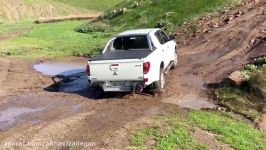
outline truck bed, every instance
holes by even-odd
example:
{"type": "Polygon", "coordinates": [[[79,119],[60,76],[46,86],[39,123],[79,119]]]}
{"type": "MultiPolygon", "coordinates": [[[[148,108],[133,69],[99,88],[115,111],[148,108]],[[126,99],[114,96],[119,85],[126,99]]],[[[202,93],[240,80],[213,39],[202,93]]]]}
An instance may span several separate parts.
{"type": "Polygon", "coordinates": [[[94,61],[109,60],[126,59],[139,59],[147,57],[148,55],[152,53],[152,51],[150,50],[118,50],[116,51],[108,51],[103,54],[100,54],[90,60],[90,61],[94,61]]]}

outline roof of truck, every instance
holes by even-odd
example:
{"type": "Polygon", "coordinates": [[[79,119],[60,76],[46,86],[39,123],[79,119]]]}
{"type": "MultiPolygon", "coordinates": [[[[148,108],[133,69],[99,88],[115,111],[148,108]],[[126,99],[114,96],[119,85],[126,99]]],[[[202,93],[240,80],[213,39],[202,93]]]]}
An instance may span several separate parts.
{"type": "Polygon", "coordinates": [[[137,35],[135,34],[140,35],[141,34],[146,35],[153,31],[155,31],[159,29],[157,28],[149,28],[145,29],[137,29],[125,31],[117,35],[119,36],[132,35],[137,35]]]}

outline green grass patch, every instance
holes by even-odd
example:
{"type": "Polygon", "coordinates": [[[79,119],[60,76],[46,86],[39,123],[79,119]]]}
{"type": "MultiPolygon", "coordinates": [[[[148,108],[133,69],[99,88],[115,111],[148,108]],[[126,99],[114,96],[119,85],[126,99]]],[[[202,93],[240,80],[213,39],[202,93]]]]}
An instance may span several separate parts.
{"type": "Polygon", "coordinates": [[[223,6],[230,6],[239,2],[239,0],[195,0],[152,0],[148,1],[144,0],[128,0],[120,3],[113,8],[109,10],[107,10],[100,21],[105,21],[109,22],[110,26],[115,27],[119,27],[119,31],[125,30],[133,28],[149,28],[158,27],[163,28],[167,30],[170,30],[181,24],[185,21],[187,21],[193,18],[199,17],[204,15],[215,11],[223,6]],[[123,7],[127,9],[126,13],[120,12],[123,7]]]}
{"type": "Polygon", "coordinates": [[[253,150],[257,149],[264,150],[266,149],[266,134],[255,129],[250,125],[242,121],[233,119],[227,115],[220,113],[216,112],[194,111],[189,114],[188,118],[190,122],[199,127],[205,130],[212,132],[216,134],[218,139],[219,140],[232,146],[232,148],[239,150],[249,150],[253,149],[253,150]]]}
{"type": "MultiPolygon", "coordinates": [[[[58,2],[52,2],[55,6],[60,6],[60,3],[68,4],[66,8],[70,5],[78,6],[82,7],[99,9],[103,10],[112,5],[113,7],[106,11],[102,18],[95,22],[74,21],[70,22],[62,22],[50,24],[35,24],[28,22],[21,22],[9,24],[2,24],[0,27],[0,34],[5,33],[11,33],[12,31],[26,28],[30,28],[31,31],[19,36],[0,41],[0,53],[14,56],[25,57],[34,57],[45,56],[49,57],[58,56],[67,56],[71,55],[78,56],[92,56],[100,52],[107,40],[119,32],[133,28],[159,27],[167,29],[172,29],[187,20],[198,17],[216,10],[224,6],[228,6],[239,1],[240,0],[215,0],[217,1],[209,0],[153,0],[149,1],[143,0],[128,0],[124,1],[120,0],[96,1],[88,0],[82,0],[76,1],[72,0],[68,1],[64,0],[54,0],[58,2]],[[122,7],[127,9],[126,13],[121,12],[122,7]],[[77,31],[90,34],[82,34],[74,31],[77,31]]],[[[29,5],[36,3],[32,0],[26,0],[29,5]]],[[[74,12],[77,7],[73,7],[74,12]]]]}
{"type": "MultiPolygon", "coordinates": [[[[224,6],[231,6],[239,2],[241,0],[215,0],[217,1],[209,0],[148,0],[150,1],[142,0],[127,0],[121,2],[115,6],[105,11],[105,12],[97,21],[91,22],[84,24],[76,29],[77,32],[92,34],[102,32],[106,34],[109,39],[116,34],[123,31],[136,28],[153,28],[155,27],[162,28],[169,31],[173,30],[184,22],[216,11],[224,6]],[[124,8],[127,11],[123,11],[124,8]]],[[[193,26],[193,31],[198,27],[193,26]]]]}
{"type": "Polygon", "coordinates": [[[225,85],[225,86],[221,88],[216,90],[216,96],[217,94],[219,98],[218,103],[233,111],[241,114],[253,120],[258,120],[261,114],[261,113],[260,109],[263,103],[256,99],[256,97],[251,97],[251,93],[244,90],[240,89],[236,87],[232,87],[229,85],[225,85]]]}
{"type": "Polygon", "coordinates": [[[134,149],[152,149],[162,150],[183,149],[198,149],[200,150],[207,149],[207,147],[203,145],[199,144],[195,141],[193,139],[188,130],[188,125],[184,122],[183,121],[178,114],[174,114],[174,115],[159,117],[158,116],[157,121],[168,122],[168,124],[160,126],[161,127],[148,127],[138,130],[133,136],[131,140],[131,145],[134,146],[134,149]]]}
{"type": "Polygon", "coordinates": [[[218,102],[224,106],[234,111],[244,115],[250,118],[255,121],[258,120],[261,115],[266,112],[266,104],[265,100],[266,96],[266,73],[265,58],[266,57],[256,58],[253,64],[248,64],[244,66],[241,70],[242,73],[246,76],[247,80],[246,82],[245,82],[239,87],[228,84],[224,84],[223,87],[216,89],[215,93],[218,97],[218,102]]]}
{"type": "Polygon", "coordinates": [[[15,23],[4,23],[0,24],[0,36],[7,34],[11,34],[10,33],[25,29],[29,29],[33,27],[34,25],[35,24],[30,24],[26,22],[19,22],[15,23]]]}
{"type": "Polygon", "coordinates": [[[131,149],[156,149],[160,150],[183,149],[208,149],[208,145],[202,145],[200,144],[192,138],[193,129],[200,128],[208,132],[215,134],[215,138],[221,142],[227,144],[234,149],[241,150],[248,150],[255,149],[266,150],[266,133],[255,129],[252,125],[245,122],[239,119],[234,118],[230,113],[213,111],[193,110],[183,115],[179,115],[179,113],[175,113],[170,115],[166,115],[154,116],[153,119],[158,123],[154,124],[146,125],[146,127],[139,129],[132,135],[131,141],[131,149]]]}
{"type": "Polygon", "coordinates": [[[109,8],[122,1],[123,0],[54,0],[52,1],[62,2],[62,3],[75,6],[85,8],[92,10],[104,11],[105,9],[109,8]]]}
{"type": "Polygon", "coordinates": [[[141,146],[147,142],[146,140],[150,137],[155,136],[158,134],[157,130],[154,128],[147,128],[139,130],[137,133],[135,133],[131,141],[131,144],[135,146],[141,146]]]}
{"type": "MultiPolygon", "coordinates": [[[[58,56],[67,56],[71,55],[78,56],[92,56],[99,52],[104,45],[107,39],[106,35],[104,33],[96,32],[89,34],[82,34],[75,31],[76,27],[84,23],[84,21],[70,21],[66,22],[62,22],[49,24],[34,24],[29,22],[27,23],[22,23],[24,28],[31,28],[31,30],[19,36],[6,40],[0,41],[0,52],[6,54],[14,56],[33,57],[45,56],[49,57],[58,56]]],[[[13,26],[9,24],[8,28],[1,28],[0,32],[12,32],[13,29],[22,26],[19,24],[14,24],[13,26]]]]}

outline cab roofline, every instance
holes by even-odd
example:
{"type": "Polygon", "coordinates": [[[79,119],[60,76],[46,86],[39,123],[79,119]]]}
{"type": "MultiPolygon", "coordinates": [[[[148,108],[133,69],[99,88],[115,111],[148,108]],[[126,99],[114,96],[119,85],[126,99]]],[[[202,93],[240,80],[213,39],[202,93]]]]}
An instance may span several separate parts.
{"type": "Polygon", "coordinates": [[[160,29],[158,28],[149,28],[145,29],[138,29],[130,30],[120,33],[119,33],[117,37],[125,36],[132,35],[147,35],[151,33],[152,31],[156,31],[160,29]]]}

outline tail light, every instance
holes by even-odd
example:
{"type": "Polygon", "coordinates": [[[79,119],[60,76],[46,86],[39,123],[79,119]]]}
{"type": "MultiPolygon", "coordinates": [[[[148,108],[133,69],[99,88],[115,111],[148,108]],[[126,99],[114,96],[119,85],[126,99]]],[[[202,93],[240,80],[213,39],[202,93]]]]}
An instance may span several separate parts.
{"type": "Polygon", "coordinates": [[[87,65],[86,70],[87,75],[90,76],[90,67],[91,66],[87,65]]]}
{"type": "Polygon", "coordinates": [[[147,74],[149,72],[151,64],[150,66],[150,62],[146,62],[144,63],[143,64],[143,70],[144,74],[147,74]]]}
{"type": "Polygon", "coordinates": [[[144,82],[148,82],[150,80],[148,78],[144,78],[144,82]]]}

